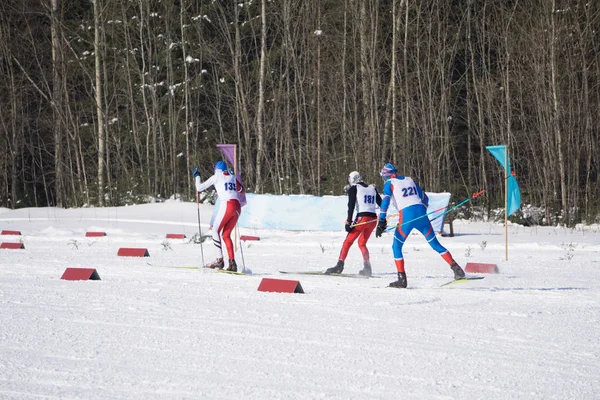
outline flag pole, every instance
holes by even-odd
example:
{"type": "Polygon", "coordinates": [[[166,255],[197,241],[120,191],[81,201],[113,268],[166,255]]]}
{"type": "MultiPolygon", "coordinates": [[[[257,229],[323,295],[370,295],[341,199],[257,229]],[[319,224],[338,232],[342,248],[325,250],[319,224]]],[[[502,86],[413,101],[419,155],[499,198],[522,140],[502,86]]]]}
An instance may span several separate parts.
{"type": "Polygon", "coordinates": [[[504,183],[505,181],[505,258],[508,262],[508,165],[509,167],[508,160],[509,160],[508,155],[508,144],[505,147],[505,153],[506,167],[504,168],[505,176],[504,183]]]}
{"type": "MultiPolygon", "coordinates": [[[[234,152],[234,157],[233,155],[234,163],[234,177],[235,175],[237,180],[237,144],[234,144],[233,146],[234,152]]],[[[237,223],[236,224],[234,232],[234,244],[235,248],[234,251],[237,251],[238,247],[238,239],[237,241],[238,235],[238,231],[239,229],[237,223]]]]}

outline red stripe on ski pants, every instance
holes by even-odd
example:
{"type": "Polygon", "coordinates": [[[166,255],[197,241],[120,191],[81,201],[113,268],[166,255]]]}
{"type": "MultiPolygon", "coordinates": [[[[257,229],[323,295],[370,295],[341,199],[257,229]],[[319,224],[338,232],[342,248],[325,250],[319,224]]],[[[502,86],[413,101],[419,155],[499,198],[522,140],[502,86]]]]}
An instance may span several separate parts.
{"type": "Polygon", "coordinates": [[[235,257],[233,241],[231,239],[231,233],[236,225],[240,214],[241,214],[241,207],[238,200],[233,199],[226,202],[226,208],[223,216],[217,229],[217,231],[221,240],[225,245],[230,260],[234,259],[235,257]]]}
{"type": "MultiPolygon", "coordinates": [[[[426,210],[425,205],[412,205],[401,210],[399,220],[398,226],[394,234],[394,241],[392,247],[393,254],[395,260],[399,260],[403,259],[402,249],[405,241],[412,230],[416,229],[422,233],[430,246],[434,250],[440,254],[448,264],[452,265],[452,256],[444,246],[437,239],[431,223],[426,215],[426,210]],[[408,221],[403,222],[404,218],[408,221]]],[[[404,267],[397,264],[396,266],[399,272],[401,267],[404,267]]]]}

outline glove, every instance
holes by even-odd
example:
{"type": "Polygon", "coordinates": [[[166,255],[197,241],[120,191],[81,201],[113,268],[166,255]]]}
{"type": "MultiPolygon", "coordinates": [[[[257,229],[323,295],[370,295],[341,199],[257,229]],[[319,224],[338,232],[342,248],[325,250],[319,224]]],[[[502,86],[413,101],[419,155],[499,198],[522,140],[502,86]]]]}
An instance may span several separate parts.
{"type": "Polygon", "coordinates": [[[386,230],[387,226],[387,222],[384,218],[384,220],[379,220],[377,225],[376,232],[376,237],[381,237],[383,232],[386,230]]]}
{"type": "Polygon", "coordinates": [[[199,177],[200,177],[200,170],[198,168],[194,168],[193,172],[192,173],[194,178],[199,177]]]}
{"type": "Polygon", "coordinates": [[[345,226],[345,228],[346,232],[350,233],[354,228],[350,223],[346,223],[345,226]]]}

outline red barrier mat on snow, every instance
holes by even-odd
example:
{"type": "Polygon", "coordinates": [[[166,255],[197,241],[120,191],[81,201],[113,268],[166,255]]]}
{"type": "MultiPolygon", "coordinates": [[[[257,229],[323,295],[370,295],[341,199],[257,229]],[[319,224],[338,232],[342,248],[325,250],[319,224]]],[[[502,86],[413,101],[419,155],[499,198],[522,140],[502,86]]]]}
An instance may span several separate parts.
{"type": "Polygon", "coordinates": [[[499,270],[496,264],[476,263],[467,263],[465,267],[465,272],[474,273],[499,273],[499,270]]]}
{"type": "Polygon", "coordinates": [[[287,280],[267,278],[263,278],[258,288],[258,291],[267,292],[292,293],[304,293],[303,289],[299,281],[293,280],[287,280]]]}
{"type": "Polygon", "coordinates": [[[2,230],[0,234],[1,235],[21,235],[21,233],[20,231],[6,230],[2,230]]]}
{"type": "Polygon", "coordinates": [[[0,244],[0,249],[23,249],[25,248],[23,244],[24,243],[14,243],[4,242],[0,244]]]}
{"type": "Polygon", "coordinates": [[[101,237],[106,236],[106,233],[104,232],[86,232],[86,237],[101,237]]]}
{"type": "Polygon", "coordinates": [[[173,239],[184,239],[186,238],[185,234],[166,234],[166,238],[173,239]]]}
{"type": "Polygon", "coordinates": [[[61,279],[66,280],[100,280],[100,277],[95,269],[77,268],[67,268],[61,277],[61,279]]]}
{"type": "Polygon", "coordinates": [[[120,248],[118,252],[118,256],[135,257],[148,257],[149,255],[148,250],[144,248],[120,248]]]}
{"type": "Polygon", "coordinates": [[[256,236],[241,235],[240,238],[240,240],[245,241],[256,241],[260,240],[260,237],[256,236]]]}

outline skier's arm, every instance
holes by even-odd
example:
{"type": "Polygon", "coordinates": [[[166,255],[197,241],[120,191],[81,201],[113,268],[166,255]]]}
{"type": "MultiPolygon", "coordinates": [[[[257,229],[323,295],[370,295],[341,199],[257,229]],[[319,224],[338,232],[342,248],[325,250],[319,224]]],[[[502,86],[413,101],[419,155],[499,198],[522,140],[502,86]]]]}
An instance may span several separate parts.
{"type": "Polygon", "coordinates": [[[378,191],[376,189],[376,202],[379,207],[381,207],[382,201],[382,199],[378,191]]]}
{"type": "Polygon", "coordinates": [[[383,232],[387,229],[387,213],[393,193],[392,183],[388,179],[388,181],[384,183],[383,194],[383,198],[380,205],[380,212],[376,229],[376,237],[381,237],[383,232]]]}
{"type": "Polygon", "coordinates": [[[220,205],[220,201],[219,197],[217,197],[213,209],[213,213],[212,213],[209,225],[211,229],[214,225],[214,221],[218,212],[220,205]]]}
{"type": "Polygon", "coordinates": [[[214,184],[216,180],[216,175],[212,175],[209,179],[202,183],[199,176],[195,176],[195,182],[196,190],[197,192],[201,192],[205,190],[214,185],[214,184]]]}
{"type": "Polygon", "coordinates": [[[356,203],[357,189],[355,185],[350,187],[348,191],[348,204],[347,217],[346,221],[348,224],[353,222],[353,215],[356,203]]]}
{"type": "Polygon", "coordinates": [[[384,185],[383,192],[383,197],[380,205],[380,209],[379,220],[384,220],[386,219],[387,211],[389,207],[392,195],[393,195],[392,183],[390,181],[386,181],[384,185]]]}
{"type": "Polygon", "coordinates": [[[241,182],[240,180],[236,179],[236,184],[237,192],[240,193],[246,193],[246,189],[245,188],[241,182]]]}
{"type": "Polygon", "coordinates": [[[415,185],[417,189],[418,194],[422,202],[425,206],[426,207],[428,207],[429,202],[429,198],[419,185],[415,183],[415,185]]]}

